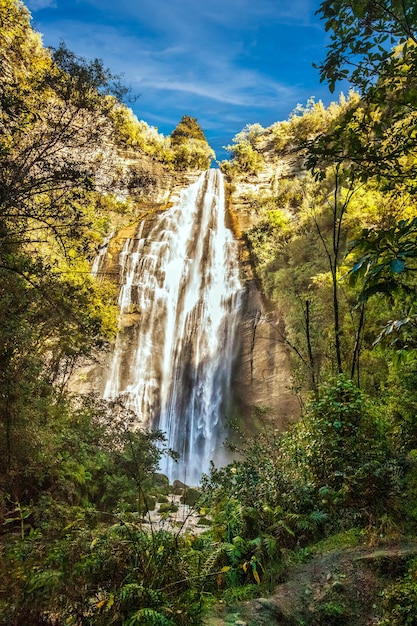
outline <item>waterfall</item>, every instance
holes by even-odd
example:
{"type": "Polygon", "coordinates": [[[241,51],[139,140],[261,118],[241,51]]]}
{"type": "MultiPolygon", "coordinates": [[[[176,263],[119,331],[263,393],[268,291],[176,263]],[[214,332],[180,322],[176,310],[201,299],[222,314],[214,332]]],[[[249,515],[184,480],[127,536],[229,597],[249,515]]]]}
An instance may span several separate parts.
{"type": "Polygon", "coordinates": [[[220,171],[213,169],[202,174],[196,182],[183,190],[177,202],[169,209],[160,213],[147,230],[142,222],[135,237],[127,239],[120,255],[120,288],[119,303],[121,315],[134,312],[139,318],[134,325],[119,331],[108,374],[104,394],[106,398],[122,397],[124,404],[136,414],[139,426],[159,429],[166,433],[168,445],[180,454],[178,463],[169,458],[163,458],[161,469],[172,480],[179,478],[188,484],[197,484],[203,472],[208,472],[211,459],[219,462],[225,433],[225,417],[230,396],[231,373],[237,347],[236,329],[239,312],[241,287],[238,275],[237,249],[231,232],[225,225],[224,185],[220,171]]]}
{"type": "Polygon", "coordinates": [[[100,277],[101,272],[103,268],[110,241],[114,234],[114,231],[106,237],[101,245],[100,245],[98,253],[95,258],[91,269],[91,273],[93,276],[100,277]]]}

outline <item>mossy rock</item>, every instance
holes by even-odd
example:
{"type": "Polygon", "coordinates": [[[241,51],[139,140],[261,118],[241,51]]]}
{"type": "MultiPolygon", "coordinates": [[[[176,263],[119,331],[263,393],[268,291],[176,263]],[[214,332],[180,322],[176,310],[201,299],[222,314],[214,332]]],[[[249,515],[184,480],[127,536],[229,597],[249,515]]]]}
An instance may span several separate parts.
{"type": "Polygon", "coordinates": [[[170,503],[168,502],[166,503],[162,503],[159,508],[159,513],[177,512],[178,510],[178,505],[174,503],[170,503]]]}
{"type": "Polygon", "coordinates": [[[145,503],[146,509],[147,511],[151,511],[155,510],[157,501],[156,497],[152,495],[149,495],[145,497],[145,503]]]}
{"type": "Polygon", "coordinates": [[[164,503],[164,504],[169,502],[167,495],[162,494],[157,497],[157,502],[161,504],[164,503]]]}
{"type": "Polygon", "coordinates": [[[158,492],[162,494],[167,495],[172,491],[170,486],[168,477],[166,475],[159,473],[155,473],[152,478],[152,485],[158,492]]]}
{"type": "Polygon", "coordinates": [[[201,494],[197,489],[189,487],[186,487],[181,498],[181,503],[192,507],[195,506],[201,495],[201,494]]]}
{"type": "Polygon", "coordinates": [[[179,480],[175,480],[173,483],[171,492],[175,495],[182,495],[187,488],[186,484],[179,480]]]}

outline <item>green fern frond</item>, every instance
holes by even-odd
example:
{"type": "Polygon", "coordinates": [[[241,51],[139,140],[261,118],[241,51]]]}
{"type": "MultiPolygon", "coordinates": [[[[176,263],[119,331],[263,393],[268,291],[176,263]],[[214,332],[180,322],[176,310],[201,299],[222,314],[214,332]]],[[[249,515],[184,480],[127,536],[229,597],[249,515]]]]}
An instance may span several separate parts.
{"type": "Polygon", "coordinates": [[[203,571],[204,575],[208,575],[216,569],[216,564],[219,559],[225,552],[225,544],[221,543],[213,551],[206,560],[203,567],[203,571]]]}
{"type": "Polygon", "coordinates": [[[160,613],[152,609],[146,608],[142,608],[136,612],[125,622],[124,626],[174,626],[174,622],[170,620],[165,617],[160,613]]]}
{"type": "Polygon", "coordinates": [[[278,543],[275,537],[274,537],[270,535],[266,535],[262,537],[262,542],[265,549],[266,554],[270,560],[271,559],[274,558],[279,550],[278,543]]]}
{"type": "Polygon", "coordinates": [[[122,586],[119,593],[120,599],[124,601],[133,598],[141,597],[143,593],[144,589],[143,584],[133,583],[129,583],[122,586]]]}
{"type": "Polygon", "coordinates": [[[328,518],[328,514],[323,511],[319,510],[314,510],[310,515],[310,519],[316,523],[318,525],[324,523],[328,518]]]}
{"type": "Polygon", "coordinates": [[[248,542],[249,547],[259,548],[262,544],[262,537],[259,536],[255,538],[248,542]]]}

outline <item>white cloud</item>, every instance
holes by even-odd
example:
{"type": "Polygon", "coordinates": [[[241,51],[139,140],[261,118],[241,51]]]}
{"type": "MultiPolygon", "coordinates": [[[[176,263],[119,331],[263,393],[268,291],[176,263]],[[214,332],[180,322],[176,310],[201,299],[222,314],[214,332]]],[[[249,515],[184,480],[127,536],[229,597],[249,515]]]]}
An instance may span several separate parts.
{"type": "Polygon", "coordinates": [[[152,89],[165,92],[175,92],[237,106],[258,106],[261,98],[264,108],[276,104],[278,99],[288,99],[294,97],[294,89],[265,75],[260,71],[246,69],[240,66],[238,58],[241,52],[240,44],[227,46],[219,43],[218,49],[202,46],[194,48],[187,44],[172,45],[158,39],[156,43],[123,33],[111,26],[101,26],[92,30],[90,26],[67,20],[60,28],[65,35],[67,45],[81,55],[89,57],[100,56],[113,72],[125,74],[128,83],[132,84],[133,88],[148,92],[152,89]]]}
{"type": "MultiPolygon", "coordinates": [[[[198,0],[118,0],[116,7],[114,0],[81,0],[84,9],[80,20],[70,0],[60,0],[60,10],[67,4],[67,17],[39,25],[47,45],[56,46],[63,37],[70,50],[88,58],[99,57],[112,72],[125,74],[123,79],[140,97],[133,107],[137,116],[161,128],[164,133],[171,131],[184,113],[197,117],[202,125],[226,143],[247,123],[258,122],[265,126],[286,118],[297,102],[305,102],[312,92],[322,98],[322,92],[303,83],[306,73],[297,63],[311,68],[311,47],[321,43],[312,34],[317,33],[316,24],[310,24],[313,13],[313,0],[293,0],[289,3],[275,0],[214,0],[204,3],[198,0]],[[292,36],[294,25],[311,28],[296,44],[292,36]]],[[[28,0],[34,6],[46,6],[53,0],[28,0]]]]}
{"type": "Polygon", "coordinates": [[[57,4],[55,0],[26,0],[26,3],[28,7],[31,11],[36,11],[41,10],[47,8],[56,8],[57,4]]]}
{"type": "Polygon", "coordinates": [[[190,94],[202,98],[241,107],[256,107],[259,103],[259,98],[263,98],[263,106],[267,107],[277,103],[278,99],[294,97],[294,93],[292,89],[273,81],[258,74],[235,70],[233,78],[228,72],[224,77],[207,78],[203,81],[170,80],[165,77],[166,73],[159,77],[155,75],[139,80],[138,84],[146,88],[190,94]]]}

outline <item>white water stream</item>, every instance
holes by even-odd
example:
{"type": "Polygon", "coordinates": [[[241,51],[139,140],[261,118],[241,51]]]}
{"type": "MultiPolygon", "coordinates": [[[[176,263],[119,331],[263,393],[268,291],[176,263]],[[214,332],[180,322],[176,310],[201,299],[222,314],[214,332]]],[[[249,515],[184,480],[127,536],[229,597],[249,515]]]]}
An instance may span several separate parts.
{"type": "Polygon", "coordinates": [[[119,331],[103,397],[114,398],[121,395],[125,405],[137,414],[139,426],[159,429],[166,433],[168,445],[181,455],[178,462],[168,459],[163,460],[161,470],[172,480],[179,479],[191,485],[198,483],[202,472],[208,472],[211,459],[221,463],[222,443],[225,437],[225,417],[230,396],[230,378],[237,345],[236,331],[241,287],[238,276],[237,250],[231,231],[225,227],[224,185],[220,171],[213,169],[201,175],[197,182],[185,189],[176,203],[158,216],[145,238],[143,221],[136,237],[127,240],[120,256],[121,286],[119,300],[121,314],[137,311],[140,319],[136,327],[119,331]]]}

